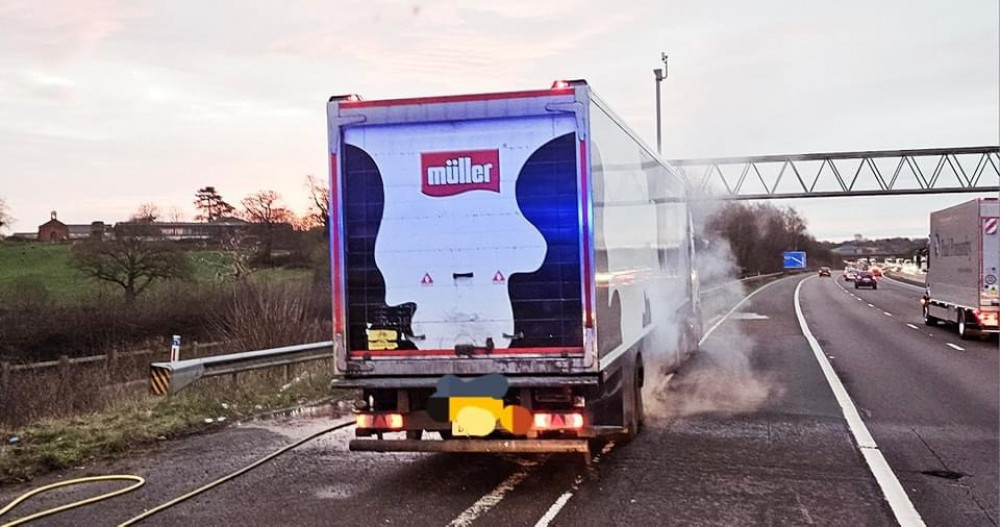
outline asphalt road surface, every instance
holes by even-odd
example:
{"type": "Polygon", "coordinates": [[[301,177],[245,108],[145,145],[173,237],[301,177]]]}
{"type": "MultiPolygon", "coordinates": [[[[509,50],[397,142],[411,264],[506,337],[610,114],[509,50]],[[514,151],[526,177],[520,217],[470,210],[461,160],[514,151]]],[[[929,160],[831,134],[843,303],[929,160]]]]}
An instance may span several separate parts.
{"type": "MultiPolygon", "coordinates": [[[[350,453],[345,450],[351,429],[327,435],[233,481],[151,518],[144,525],[700,525],[895,525],[894,512],[853,439],[850,427],[796,318],[793,294],[802,277],[790,277],[767,285],[720,323],[693,359],[666,382],[650,383],[647,399],[648,424],[640,437],[628,444],[608,444],[589,466],[577,455],[515,456],[350,453]]],[[[922,326],[916,289],[884,280],[877,291],[856,291],[835,279],[808,278],[801,286],[801,308],[809,326],[843,383],[905,492],[927,525],[996,525],[998,517],[998,355],[997,340],[961,341],[951,328],[922,326]]],[[[164,443],[137,457],[83,467],[40,479],[29,485],[0,487],[0,504],[35,486],[89,474],[134,473],[148,478],[147,486],[134,493],[43,520],[47,525],[112,525],[243,466],[296,439],[340,421],[328,416],[301,416],[224,428],[217,432],[164,443]]],[[[23,504],[16,517],[97,493],[112,485],[56,491],[23,504]]]]}

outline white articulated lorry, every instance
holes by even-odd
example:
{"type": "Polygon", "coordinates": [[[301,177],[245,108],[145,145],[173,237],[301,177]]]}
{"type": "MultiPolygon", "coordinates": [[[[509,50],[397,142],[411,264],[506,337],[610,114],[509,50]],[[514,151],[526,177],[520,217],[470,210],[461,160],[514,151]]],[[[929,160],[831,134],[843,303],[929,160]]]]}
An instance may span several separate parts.
{"type": "Polygon", "coordinates": [[[349,448],[370,451],[586,451],[588,439],[612,433],[635,434],[642,419],[642,383],[679,365],[696,347],[702,330],[690,213],[682,180],[595,96],[585,81],[558,81],[548,90],[372,101],[352,95],[332,98],[327,106],[331,176],[331,254],[336,385],[361,389],[356,436],[349,448]],[[502,402],[529,410],[532,427],[517,434],[501,427],[482,437],[457,437],[450,425],[432,418],[428,402],[443,376],[476,377],[501,374],[509,385],[502,402]]]}
{"type": "Polygon", "coordinates": [[[997,198],[981,198],[931,213],[926,291],[922,300],[924,321],[931,326],[943,321],[955,324],[961,337],[966,338],[975,332],[984,333],[997,333],[1000,310],[999,280],[1000,272],[1000,202],[997,198]]]}

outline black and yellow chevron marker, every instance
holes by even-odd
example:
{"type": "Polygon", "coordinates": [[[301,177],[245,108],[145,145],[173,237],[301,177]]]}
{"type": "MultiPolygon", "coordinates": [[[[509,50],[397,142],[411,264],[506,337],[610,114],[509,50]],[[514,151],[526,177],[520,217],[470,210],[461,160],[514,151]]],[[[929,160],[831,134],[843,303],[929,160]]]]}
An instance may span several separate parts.
{"type": "Polygon", "coordinates": [[[156,367],[150,367],[150,390],[153,395],[167,395],[169,392],[171,371],[169,369],[156,367]]]}

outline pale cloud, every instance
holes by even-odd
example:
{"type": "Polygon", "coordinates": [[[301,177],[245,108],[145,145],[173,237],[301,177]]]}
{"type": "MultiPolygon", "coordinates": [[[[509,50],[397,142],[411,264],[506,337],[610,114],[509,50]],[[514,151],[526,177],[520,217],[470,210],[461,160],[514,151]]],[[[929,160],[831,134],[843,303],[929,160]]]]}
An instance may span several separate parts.
{"type": "Polygon", "coordinates": [[[143,11],[126,2],[114,0],[76,0],[68,1],[46,0],[5,0],[0,6],[0,42],[6,48],[28,53],[35,59],[52,60],[67,60],[92,52],[100,42],[123,27],[129,20],[143,15],[143,11]]]}
{"type": "MultiPolygon", "coordinates": [[[[0,191],[26,230],[43,221],[54,207],[67,222],[118,221],[144,200],[191,212],[192,195],[199,186],[216,185],[231,202],[257,189],[277,189],[296,210],[306,208],[305,174],[326,174],[325,102],[330,94],[359,93],[368,99],[542,88],[558,78],[584,78],[643,138],[653,138],[653,69],[662,50],[671,53],[670,76],[663,86],[666,156],[675,157],[998,144],[1000,39],[995,0],[956,0],[944,11],[937,2],[847,0],[833,4],[760,0],[753,2],[623,0],[615,3],[561,0],[460,1],[312,0],[231,4],[199,1],[7,0],[0,4],[0,191]]],[[[796,202],[818,234],[833,237],[869,224],[920,234],[927,210],[965,197],[894,198],[917,209],[897,218],[876,200],[796,202]],[[842,211],[857,208],[847,219],[842,211]]]]}

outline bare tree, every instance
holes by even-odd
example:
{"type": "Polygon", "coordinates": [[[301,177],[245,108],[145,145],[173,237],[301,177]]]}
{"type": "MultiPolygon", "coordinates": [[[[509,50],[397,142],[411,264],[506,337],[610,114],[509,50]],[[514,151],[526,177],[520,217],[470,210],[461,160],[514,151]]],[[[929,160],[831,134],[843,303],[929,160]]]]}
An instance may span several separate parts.
{"type": "Polygon", "coordinates": [[[171,222],[176,223],[184,221],[184,213],[178,207],[174,206],[169,210],[168,217],[171,222]]]}
{"type": "Polygon", "coordinates": [[[216,269],[215,277],[221,281],[231,280],[239,282],[249,277],[253,271],[251,263],[253,255],[257,253],[259,243],[254,239],[247,237],[242,231],[235,231],[221,239],[219,253],[221,258],[201,259],[205,263],[216,269]]]}
{"type": "Polygon", "coordinates": [[[9,208],[4,200],[0,197],[0,230],[7,228],[14,222],[14,219],[9,212],[9,208]]]}
{"type": "Polygon", "coordinates": [[[116,284],[123,289],[126,304],[129,305],[153,283],[160,280],[185,279],[192,275],[192,267],[187,255],[169,242],[157,240],[150,241],[146,237],[126,235],[106,242],[90,241],[76,244],[71,248],[70,264],[84,274],[96,280],[116,284]]]}
{"type": "Polygon", "coordinates": [[[330,188],[321,180],[311,175],[307,175],[307,184],[310,194],[310,205],[308,213],[305,218],[309,224],[323,227],[325,235],[329,233],[329,216],[330,188]]]}
{"type": "Polygon", "coordinates": [[[217,192],[214,186],[207,186],[198,190],[196,194],[195,206],[200,212],[194,219],[209,222],[215,221],[233,213],[235,208],[223,199],[221,195],[217,192]]]}
{"type": "Polygon", "coordinates": [[[767,273],[782,270],[781,255],[783,251],[802,250],[808,252],[810,262],[818,264],[832,262],[832,252],[809,234],[804,219],[792,208],[779,208],[769,204],[749,204],[729,202],[707,220],[708,231],[727,240],[743,274],[767,273]]]}
{"type": "Polygon", "coordinates": [[[160,217],[161,213],[158,206],[150,202],[141,203],[136,212],[130,217],[130,221],[141,223],[153,223],[160,217]]]}
{"type": "Polygon", "coordinates": [[[244,211],[243,215],[246,220],[256,225],[256,229],[261,239],[260,256],[263,263],[271,264],[271,254],[274,243],[276,232],[280,226],[289,224],[295,216],[283,204],[279,193],[269,190],[262,190],[248,196],[241,201],[244,211]]]}

